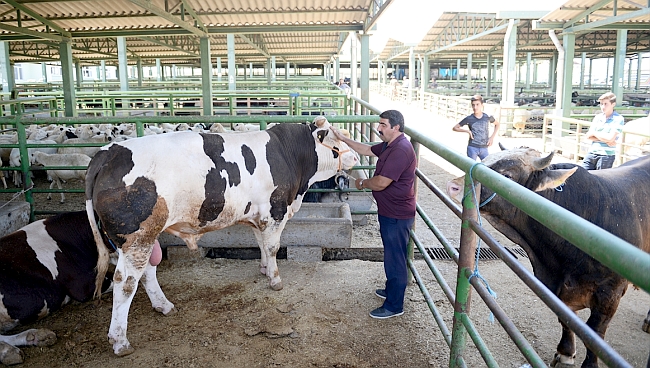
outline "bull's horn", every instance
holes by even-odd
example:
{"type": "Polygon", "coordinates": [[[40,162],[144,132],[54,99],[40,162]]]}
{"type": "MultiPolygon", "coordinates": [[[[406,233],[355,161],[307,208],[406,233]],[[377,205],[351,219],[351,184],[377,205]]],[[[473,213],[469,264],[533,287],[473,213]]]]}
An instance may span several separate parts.
{"type": "Polygon", "coordinates": [[[555,152],[551,152],[548,156],[537,159],[532,161],[532,166],[537,170],[542,170],[549,166],[551,163],[554,153],[555,152]]]}
{"type": "Polygon", "coordinates": [[[504,146],[500,141],[498,144],[500,149],[503,151],[509,150],[508,149],[508,148],[504,146]]]}

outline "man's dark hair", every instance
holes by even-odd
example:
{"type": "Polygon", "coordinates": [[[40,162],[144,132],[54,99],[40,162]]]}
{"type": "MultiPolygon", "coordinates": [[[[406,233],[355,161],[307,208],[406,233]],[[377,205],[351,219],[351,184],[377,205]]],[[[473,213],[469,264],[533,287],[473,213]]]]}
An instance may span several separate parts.
{"type": "Polygon", "coordinates": [[[391,128],[395,126],[395,125],[399,125],[399,131],[402,132],[404,131],[404,118],[402,114],[398,111],[396,110],[387,110],[383,112],[378,116],[381,118],[389,120],[389,121],[391,128]]]}
{"type": "Polygon", "coordinates": [[[473,97],[472,95],[471,102],[478,101],[482,104],[483,104],[483,99],[481,95],[474,95],[473,97]]]}

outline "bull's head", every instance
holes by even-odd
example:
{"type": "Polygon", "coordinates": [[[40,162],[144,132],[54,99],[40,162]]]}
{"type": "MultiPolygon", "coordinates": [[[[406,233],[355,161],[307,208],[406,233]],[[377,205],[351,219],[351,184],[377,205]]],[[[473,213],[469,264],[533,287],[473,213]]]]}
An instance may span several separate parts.
{"type": "Polygon", "coordinates": [[[345,143],[339,140],[330,130],[330,124],[326,118],[322,116],[317,116],[311,125],[312,133],[316,142],[316,149],[319,160],[319,171],[327,171],[329,175],[322,178],[316,178],[316,181],[327,179],[332,176],[337,172],[343,170],[348,170],[359,163],[358,155],[345,143]]]}
{"type": "MultiPolygon", "coordinates": [[[[545,190],[558,187],[577,170],[577,166],[570,169],[545,170],[551,163],[553,156],[553,152],[543,158],[539,151],[529,148],[518,148],[511,150],[505,150],[491,154],[482,163],[507,178],[533,191],[539,192],[545,190]]],[[[447,185],[447,194],[455,201],[460,203],[464,195],[464,176],[451,180],[447,185]]],[[[482,203],[493,194],[493,191],[483,185],[481,191],[479,203],[482,203]]]]}

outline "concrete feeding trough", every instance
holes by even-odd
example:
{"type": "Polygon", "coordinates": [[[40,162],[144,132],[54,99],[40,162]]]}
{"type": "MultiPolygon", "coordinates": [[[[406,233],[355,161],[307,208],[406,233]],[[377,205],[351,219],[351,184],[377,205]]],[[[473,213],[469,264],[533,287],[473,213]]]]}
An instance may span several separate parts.
{"type": "Polygon", "coordinates": [[[0,206],[0,237],[7,235],[21,228],[29,223],[30,215],[30,205],[28,202],[20,201],[13,201],[15,202],[2,203],[0,206]]]}
{"type": "MultiPolygon", "coordinates": [[[[288,247],[298,246],[315,247],[342,248],[351,246],[352,232],[352,220],[350,212],[350,206],[346,203],[303,203],[299,211],[288,222],[281,236],[280,245],[288,247]]],[[[200,247],[248,248],[259,246],[250,226],[241,225],[237,224],[220,230],[207,233],[202,236],[198,243],[200,247]]],[[[160,246],[185,245],[181,239],[168,233],[162,233],[159,237],[160,246]]]]}

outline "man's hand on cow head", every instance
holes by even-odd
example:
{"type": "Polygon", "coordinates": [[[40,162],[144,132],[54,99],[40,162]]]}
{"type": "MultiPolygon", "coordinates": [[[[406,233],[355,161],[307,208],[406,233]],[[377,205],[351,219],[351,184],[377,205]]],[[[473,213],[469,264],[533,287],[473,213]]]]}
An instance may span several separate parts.
{"type": "Polygon", "coordinates": [[[336,138],[341,141],[345,142],[346,137],[345,136],[342,132],[335,127],[334,126],[330,126],[330,129],[333,133],[336,138]]]}

